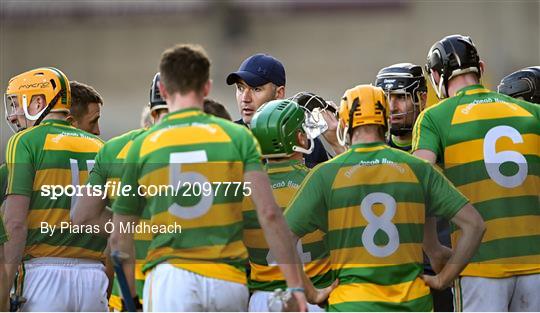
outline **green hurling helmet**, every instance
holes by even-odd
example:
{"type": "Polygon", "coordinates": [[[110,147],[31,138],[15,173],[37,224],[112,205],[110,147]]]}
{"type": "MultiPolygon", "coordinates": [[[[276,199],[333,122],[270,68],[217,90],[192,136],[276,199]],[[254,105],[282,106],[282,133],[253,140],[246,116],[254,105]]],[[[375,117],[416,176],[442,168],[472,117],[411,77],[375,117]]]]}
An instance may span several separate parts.
{"type": "Polygon", "coordinates": [[[273,100],[260,107],[255,114],[250,124],[252,132],[259,142],[262,152],[262,156],[266,158],[274,158],[289,157],[295,152],[300,152],[305,154],[309,154],[313,151],[314,145],[313,138],[309,137],[310,141],[310,149],[304,149],[298,145],[297,136],[298,131],[305,132],[305,126],[306,112],[296,102],[289,100],[273,100]]]}

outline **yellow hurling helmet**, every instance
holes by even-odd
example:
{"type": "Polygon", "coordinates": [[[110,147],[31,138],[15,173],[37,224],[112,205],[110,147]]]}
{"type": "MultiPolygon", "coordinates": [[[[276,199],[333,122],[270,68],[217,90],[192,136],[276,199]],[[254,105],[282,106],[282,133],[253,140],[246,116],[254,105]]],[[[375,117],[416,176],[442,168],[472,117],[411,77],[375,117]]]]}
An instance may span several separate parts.
{"type": "Polygon", "coordinates": [[[45,116],[50,112],[64,112],[68,113],[71,105],[71,94],[69,80],[62,71],[52,67],[45,67],[31,70],[18,75],[10,79],[5,95],[4,100],[6,111],[6,116],[8,116],[8,106],[12,110],[20,107],[23,109],[25,117],[29,120],[37,121],[34,125],[38,125],[45,116]],[[47,106],[40,111],[33,115],[29,112],[28,107],[32,100],[32,96],[43,95],[47,106]]]}
{"type": "Polygon", "coordinates": [[[341,102],[338,115],[339,119],[337,130],[337,136],[341,145],[345,146],[347,143],[347,135],[350,135],[355,127],[366,125],[381,125],[386,131],[387,125],[387,112],[388,104],[383,89],[367,84],[365,85],[359,85],[345,92],[341,102]]]}

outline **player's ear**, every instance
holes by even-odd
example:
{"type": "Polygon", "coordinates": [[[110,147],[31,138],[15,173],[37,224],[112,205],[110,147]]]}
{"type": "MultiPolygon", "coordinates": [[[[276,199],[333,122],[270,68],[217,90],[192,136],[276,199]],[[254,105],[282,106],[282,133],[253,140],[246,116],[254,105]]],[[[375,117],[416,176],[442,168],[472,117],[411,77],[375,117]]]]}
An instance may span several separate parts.
{"type": "Polygon", "coordinates": [[[297,141],[300,146],[305,149],[309,148],[308,145],[308,141],[307,136],[304,132],[300,131],[298,131],[297,134],[297,141]]]}
{"type": "Polygon", "coordinates": [[[158,82],[158,86],[160,93],[160,94],[163,100],[167,101],[167,100],[169,97],[169,95],[165,87],[162,83],[161,81],[158,82]]]}
{"type": "Polygon", "coordinates": [[[480,72],[480,76],[483,76],[483,74],[485,70],[485,62],[482,60],[479,61],[480,72]]]}
{"type": "Polygon", "coordinates": [[[276,89],[275,95],[275,99],[284,99],[285,97],[285,86],[278,86],[276,89]]]}
{"type": "Polygon", "coordinates": [[[206,97],[209,95],[212,85],[212,83],[213,83],[211,79],[210,79],[204,84],[203,89],[203,96],[206,97]]]}
{"type": "Polygon", "coordinates": [[[77,127],[77,122],[74,117],[70,114],[66,117],[66,120],[71,126],[76,127],[77,127]]]}

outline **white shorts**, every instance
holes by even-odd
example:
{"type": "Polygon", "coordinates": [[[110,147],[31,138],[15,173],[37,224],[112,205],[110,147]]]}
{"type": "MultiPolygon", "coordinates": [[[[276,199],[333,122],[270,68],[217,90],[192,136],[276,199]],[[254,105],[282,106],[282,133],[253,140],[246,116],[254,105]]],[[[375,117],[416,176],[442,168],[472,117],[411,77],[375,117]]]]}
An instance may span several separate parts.
{"type": "MultiPolygon", "coordinates": [[[[272,292],[264,291],[254,291],[249,301],[249,312],[269,312],[268,302],[268,298],[271,296],[272,292]]],[[[317,305],[308,304],[308,312],[324,312],[325,310],[317,305]]]]}
{"type": "Polygon", "coordinates": [[[144,302],[143,307],[145,312],[162,311],[246,311],[249,297],[249,293],[247,287],[242,284],[202,276],[189,271],[178,268],[168,263],[163,263],[158,265],[147,274],[144,286],[143,295],[144,302]]]}
{"type": "Polygon", "coordinates": [[[27,300],[21,307],[22,311],[108,311],[107,291],[108,279],[105,273],[105,267],[101,262],[92,260],[65,258],[47,258],[35,258],[24,262],[24,281],[22,294],[27,300]]]}
{"type": "Polygon", "coordinates": [[[489,278],[464,276],[459,279],[454,288],[454,307],[456,312],[485,311],[509,311],[513,312],[516,311],[528,312],[533,311],[540,311],[540,274],[534,274],[532,275],[523,275],[504,278],[489,278]]]}

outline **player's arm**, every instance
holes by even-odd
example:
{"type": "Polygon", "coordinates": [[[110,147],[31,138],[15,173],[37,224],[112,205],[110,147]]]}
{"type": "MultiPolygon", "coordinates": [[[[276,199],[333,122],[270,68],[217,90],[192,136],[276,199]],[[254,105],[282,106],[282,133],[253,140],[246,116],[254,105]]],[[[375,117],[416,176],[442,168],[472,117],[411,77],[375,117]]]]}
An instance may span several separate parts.
{"type": "Polygon", "coordinates": [[[431,266],[436,273],[439,273],[448,261],[452,255],[452,250],[445,246],[441,244],[438,238],[437,225],[437,218],[433,216],[426,216],[424,227],[424,232],[423,249],[430,261],[431,266]]]}
{"type": "Polygon", "coordinates": [[[30,199],[28,196],[12,194],[7,196],[6,201],[4,217],[6,231],[9,235],[9,241],[4,244],[4,252],[6,268],[7,282],[13,282],[17,268],[22,259],[27,237],[27,217],[30,203],[30,199]]]}
{"type": "Polygon", "coordinates": [[[112,212],[106,209],[107,201],[107,190],[108,186],[107,179],[109,171],[108,167],[112,162],[105,157],[108,152],[107,146],[104,146],[98,153],[95,158],[95,163],[89,175],[87,184],[82,187],[81,192],[82,196],[78,200],[72,212],[72,222],[77,225],[99,225],[99,234],[107,236],[110,235],[104,231],[104,226],[112,217],[112,212]]]}
{"type": "MultiPolygon", "coordinates": [[[[302,273],[303,273],[302,264],[298,256],[289,231],[281,210],[274,199],[267,174],[261,171],[254,170],[246,172],[244,176],[245,182],[252,186],[252,199],[256,207],[258,219],[272,254],[274,255],[280,268],[284,275],[289,288],[300,288],[303,286],[302,273]]],[[[306,311],[306,307],[305,298],[303,294],[296,292],[294,294],[299,303],[299,311],[306,311]]]]}
{"type": "Polygon", "coordinates": [[[485,229],[484,221],[480,215],[469,202],[458,211],[458,213],[450,220],[459,227],[462,233],[452,255],[446,264],[437,276],[430,276],[424,275],[423,278],[429,286],[435,289],[443,289],[450,286],[454,279],[456,279],[461,272],[466,266],[477,250],[481,242],[485,229]]]}
{"type": "MultiPolygon", "coordinates": [[[[305,290],[306,297],[308,301],[313,304],[320,304],[326,301],[333,289],[335,289],[338,285],[340,281],[336,279],[330,286],[322,289],[317,289],[313,284],[313,283],[306,273],[302,269],[301,275],[302,273],[302,279],[305,290]]],[[[295,245],[301,239],[295,233],[291,231],[291,236],[295,245]]]]}
{"type": "Polygon", "coordinates": [[[112,219],[114,226],[114,230],[111,235],[110,242],[112,251],[121,251],[127,258],[122,265],[130,291],[132,295],[136,295],[135,278],[135,249],[133,235],[132,233],[124,231],[120,231],[122,226],[120,225],[136,225],[139,220],[139,216],[130,215],[126,215],[114,213],[112,219]]]}
{"type": "Polygon", "coordinates": [[[106,209],[107,200],[102,196],[91,194],[91,187],[83,186],[81,189],[82,196],[78,200],[75,206],[72,210],[74,209],[72,223],[78,225],[99,225],[99,230],[98,234],[106,236],[110,235],[105,230],[105,225],[112,217],[112,212],[106,209]]]}
{"type": "Polygon", "coordinates": [[[123,261],[122,266],[130,291],[131,295],[136,295],[135,278],[135,262],[136,260],[133,233],[122,231],[122,225],[136,225],[144,207],[142,197],[135,192],[138,190],[139,160],[139,156],[141,140],[134,142],[128,152],[123,170],[121,181],[123,186],[129,187],[127,194],[120,194],[114,203],[112,221],[114,225],[114,229],[109,240],[112,252],[119,251],[127,258],[123,261]]]}
{"type": "MultiPolygon", "coordinates": [[[[423,185],[426,198],[426,205],[429,211],[428,215],[441,216],[451,221],[460,228],[462,234],[457,244],[453,249],[453,253],[440,272],[435,276],[423,276],[429,286],[435,289],[443,289],[449,286],[454,279],[461,273],[478,248],[485,231],[485,226],[482,218],[466,197],[456,189],[450,181],[441,173],[431,165],[423,164],[423,174],[421,181],[423,185]]],[[[434,225],[432,229],[426,235],[436,236],[436,226],[434,225]]]]}
{"type": "Polygon", "coordinates": [[[423,159],[428,161],[429,163],[434,164],[436,163],[437,156],[436,155],[433,151],[425,149],[420,149],[413,152],[414,157],[415,156],[423,159]]]}
{"type": "Polygon", "coordinates": [[[9,284],[6,275],[5,267],[3,265],[4,263],[5,265],[4,258],[4,250],[3,252],[4,244],[0,245],[0,264],[2,264],[0,267],[0,311],[7,312],[9,308],[8,306],[9,290],[9,284]]]}

